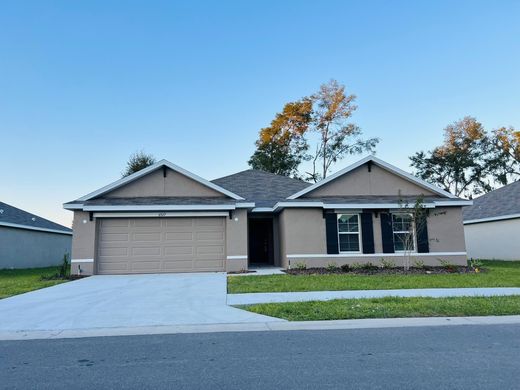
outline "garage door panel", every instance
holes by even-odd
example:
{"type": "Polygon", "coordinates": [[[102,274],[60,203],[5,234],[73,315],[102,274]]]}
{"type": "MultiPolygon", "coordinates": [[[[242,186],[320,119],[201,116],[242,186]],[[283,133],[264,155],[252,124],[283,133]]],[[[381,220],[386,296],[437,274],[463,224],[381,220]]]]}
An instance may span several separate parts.
{"type": "Polygon", "coordinates": [[[166,242],[171,241],[193,241],[194,237],[192,232],[165,232],[165,240],[166,242]]]}
{"type": "Polygon", "coordinates": [[[161,240],[161,236],[162,236],[161,232],[146,233],[140,232],[136,232],[138,233],[133,233],[131,236],[133,242],[160,242],[161,240]]]}
{"type": "Polygon", "coordinates": [[[208,271],[225,271],[225,218],[153,218],[113,219],[100,220],[99,227],[98,241],[97,272],[101,274],[135,273],[185,272],[208,271]]]}

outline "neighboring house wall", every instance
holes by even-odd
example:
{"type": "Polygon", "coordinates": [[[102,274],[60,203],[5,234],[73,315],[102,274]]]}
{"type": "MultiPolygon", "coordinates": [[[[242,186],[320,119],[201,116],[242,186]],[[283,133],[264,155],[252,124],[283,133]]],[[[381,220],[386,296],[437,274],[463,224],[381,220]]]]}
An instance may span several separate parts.
{"type": "Polygon", "coordinates": [[[64,253],[70,255],[72,236],[69,234],[61,234],[16,228],[4,227],[0,226],[0,269],[7,268],[31,268],[51,266],[60,264],[63,260],[64,253]]]}
{"type": "Polygon", "coordinates": [[[103,198],[122,197],[143,197],[156,196],[185,197],[223,197],[223,194],[201,184],[192,179],[170,169],[167,169],[166,177],[164,177],[162,168],[145,176],[124,186],[114,190],[102,196],[103,198]]]}
{"type": "Polygon", "coordinates": [[[79,274],[81,269],[81,274],[89,275],[93,273],[94,260],[96,251],[95,241],[96,237],[96,221],[90,221],[88,212],[79,211],[75,211],[73,221],[73,231],[74,231],[72,243],[71,268],[71,272],[74,274],[79,274]]]}
{"type": "Polygon", "coordinates": [[[510,260],[520,260],[520,218],[514,219],[464,225],[467,251],[470,258],[485,259],[510,260]]]}
{"type": "Polygon", "coordinates": [[[435,194],[428,190],[385,170],[374,164],[372,164],[370,173],[366,164],[365,164],[342,176],[308,193],[304,197],[344,196],[381,195],[395,196],[400,192],[404,195],[421,195],[430,196],[435,194]]]}
{"type": "MultiPolygon", "coordinates": [[[[382,245],[380,217],[373,216],[374,254],[327,254],[325,221],[322,209],[285,209],[279,214],[280,230],[282,243],[281,247],[282,267],[286,268],[300,262],[304,263],[309,267],[323,267],[330,263],[336,263],[337,265],[370,262],[378,265],[382,258],[394,261],[398,265],[404,264],[405,257],[398,254],[382,253],[382,245]]],[[[419,259],[428,265],[439,265],[439,258],[456,264],[465,265],[467,260],[465,253],[464,232],[460,207],[432,209],[427,223],[430,253],[416,253],[412,255],[412,259],[419,259]]]]}

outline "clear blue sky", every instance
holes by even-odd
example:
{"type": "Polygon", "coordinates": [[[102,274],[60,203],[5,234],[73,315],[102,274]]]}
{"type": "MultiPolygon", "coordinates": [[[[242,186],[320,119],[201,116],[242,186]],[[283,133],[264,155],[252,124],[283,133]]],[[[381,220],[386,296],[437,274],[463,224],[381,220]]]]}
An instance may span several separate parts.
{"type": "MultiPolygon", "coordinates": [[[[378,136],[382,140],[376,151],[379,157],[408,170],[408,156],[419,150],[432,148],[441,141],[443,126],[464,116],[473,114],[489,129],[505,125],[520,127],[520,2],[496,1],[400,1],[189,2],[174,5],[172,1],[2,1],[0,16],[0,163],[1,169],[0,200],[70,226],[72,214],[60,205],[118,179],[129,154],[140,148],[210,179],[245,169],[258,132],[286,102],[314,92],[320,84],[334,78],[347,85],[348,90],[357,95],[359,108],[353,118],[362,128],[366,136],[378,136]]],[[[338,163],[334,171],[358,159],[354,156],[338,163]]]]}

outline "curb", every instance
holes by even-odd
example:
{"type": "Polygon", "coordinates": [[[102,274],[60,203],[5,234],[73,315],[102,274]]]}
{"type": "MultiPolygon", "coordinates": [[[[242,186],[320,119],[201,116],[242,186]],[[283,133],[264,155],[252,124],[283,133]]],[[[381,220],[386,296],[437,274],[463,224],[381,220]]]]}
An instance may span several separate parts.
{"type": "Polygon", "coordinates": [[[450,326],[469,325],[520,325],[520,315],[512,316],[466,317],[435,317],[413,318],[369,319],[321,321],[308,321],[290,322],[282,320],[274,322],[217,324],[137,327],[83,329],[30,331],[0,331],[0,340],[26,340],[49,339],[83,338],[94,337],[181,334],[236,332],[289,331],[322,330],[341,330],[389,328],[404,327],[450,326]]]}

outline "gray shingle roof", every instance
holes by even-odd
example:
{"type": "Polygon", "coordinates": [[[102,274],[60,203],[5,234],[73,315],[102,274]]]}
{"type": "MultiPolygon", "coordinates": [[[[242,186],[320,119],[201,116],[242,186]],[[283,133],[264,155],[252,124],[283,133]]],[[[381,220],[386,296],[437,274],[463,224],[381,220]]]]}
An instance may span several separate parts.
{"type": "Polygon", "coordinates": [[[277,202],[283,200],[289,196],[311,185],[311,184],[300,180],[263,171],[250,169],[227,176],[212,180],[212,182],[228,190],[245,198],[245,199],[256,203],[256,207],[271,207],[277,202]]]}
{"type": "Polygon", "coordinates": [[[0,225],[3,223],[21,225],[35,229],[45,229],[56,230],[70,233],[73,231],[66,227],[20,209],[2,202],[0,202],[0,225]]]}
{"type": "Polygon", "coordinates": [[[520,181],[518,181],[483,195],[473,200],[473,205],[463,209],[463,217],[464,221],[486,218],[498,217],[506,215],[516,214],[520,214],[520,181]]]}

